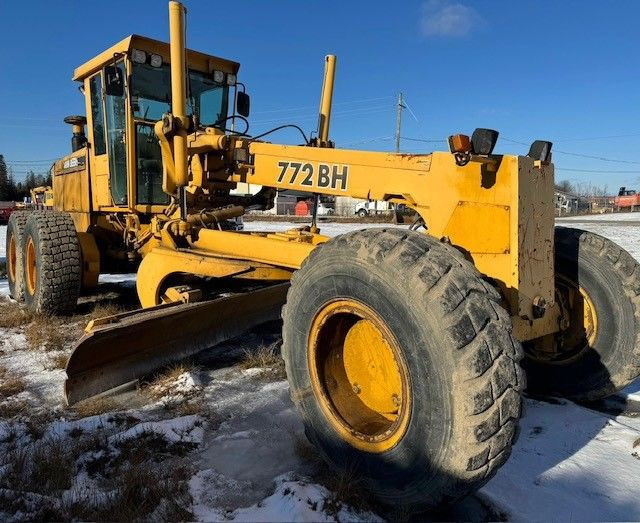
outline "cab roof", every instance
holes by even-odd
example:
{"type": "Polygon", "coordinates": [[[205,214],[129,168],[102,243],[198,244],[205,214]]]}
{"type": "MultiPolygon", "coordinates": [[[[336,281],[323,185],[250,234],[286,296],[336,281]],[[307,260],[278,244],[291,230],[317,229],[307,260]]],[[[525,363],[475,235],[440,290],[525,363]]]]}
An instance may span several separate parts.
{"type": "MultiPolygon", "coordinates": [[[[170,49],[168,43],[137,35],[130,35],[74,70],[73,81],[81,81],[90,76],[112,62],[115,54],[126,54],[132,49],[139,49],[162,56],[164,63],[169,63],[170,49]]],[[[217,69],[229,73],[237,74],[240,64],[236,62],[187,49],[186,57],[189,67],[195,70],[205,72],[211,72],[217,69]]]]}

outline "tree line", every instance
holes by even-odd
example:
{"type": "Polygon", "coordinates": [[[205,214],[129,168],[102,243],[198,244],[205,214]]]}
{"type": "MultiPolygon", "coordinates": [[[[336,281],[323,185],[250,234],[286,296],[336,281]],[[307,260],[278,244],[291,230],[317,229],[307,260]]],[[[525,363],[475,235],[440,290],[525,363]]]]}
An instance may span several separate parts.
{"type": "Polygon", "coordinates": [[[29,196],[31,189],[41,186],[51,186],[52,181],[50,173],[44,174],[37,174],[31,170],[27,172],[24,181],[15,181],[10,169],[8,169],[3,155],[0,153],[0,201],[22,201],[25,196],[29,196]]]}
{"type": "MultiPolygon", "coordinates": [[[[611,196],[607,185],[601,186],[595,185],[589,182],[572,183],[570,180],[562,180],[555,183],[555,189],[562,192],[581,197],[600,197],[611,196]]],[[[616,190],[615,194],[617,194],[616,190]]]]}

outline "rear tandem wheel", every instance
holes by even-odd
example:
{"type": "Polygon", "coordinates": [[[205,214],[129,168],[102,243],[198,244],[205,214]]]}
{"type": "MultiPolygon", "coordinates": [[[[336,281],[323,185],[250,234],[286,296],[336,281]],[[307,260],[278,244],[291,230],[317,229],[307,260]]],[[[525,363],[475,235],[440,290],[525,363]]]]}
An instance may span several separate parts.
{"type": "Polygon", "coordinates": [[[508,457],[517,430],[524,379],[519,364],[521,345],[512,337],[510,316],[500,307],[500,297],[471,264],[458,255],[453,248],[426,235],[411,231],[372,229],[342,235],[315,249],[299,271],[294,274],[283,314],[283,352],[293,400],[304,421],[307,436],[331,465],[338,469],[351,468],[382,503],[419,511],[458,499],[482,486],[508,457]]]}
{"type": "Polygon", "coordinates": [[[24,271],[24,297],[26,306],[35,312],[50,314],[69,314],[75,309],[80,290],[82,271],[80,249],[73,220],[68,213],[47,210],[31,212],[27,220],[22,240],[24,271]]]}
{"type": "Polygon", "coordinates": [[[529,392],[539,394],[563,396],[574,400],[589,401],[602,399],[626,387],[640,374],[640,266],[630,254],[606,238],[580,229],[555,227],[556,296],[568,320],[568,327],[556,334],[525,344],[526,357],[522,365],[526,368],[529,392]],[[555,347],[555,351],[549,351],[549,347],[555,347]]]}

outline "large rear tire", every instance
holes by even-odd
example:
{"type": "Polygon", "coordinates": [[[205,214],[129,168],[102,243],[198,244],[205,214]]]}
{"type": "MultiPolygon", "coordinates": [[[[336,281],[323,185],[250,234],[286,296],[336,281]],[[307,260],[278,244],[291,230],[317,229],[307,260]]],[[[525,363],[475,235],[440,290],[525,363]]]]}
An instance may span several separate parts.
{"type": "Polygon", "coordinates": [[[562,332],[525,345],[527,357],[524,362],[528,380],[528,390],[535,394],[556,395],[582,401],[599,400],[621,390],[637,378],[640,372],[640,266],[630,254],[606,238],[580,229],[555,227],[556,296],[568,320],[568,326],[562,332]],[[546,344],[547,353],[540,350],[541,344],[546,344]],[[556,351],[548,352],[549,343],[556,351]]]}
{"type": "Polygon", "coordinates": [[[421,233],[403,230],[371,229],[342,235],[315,249],[294,277],[283,313],[283,351],[292,397],[304,421],[307,437],[316,445],[329,464],[339,469],[349,468],[382,503],[410,510],[422,510],[459,499],[483,485],[509,456],[521,411],[521,391],[525,383],[518,363],[522,349],[512,336],[510,316],[500,305],[500,297],[471,264],[449,246],[421,233]]]}
{"type": "Polygon", "coordinates": [[[22,247],[24,255],[24,291],[25,305],[35,312],[50,314],[69,314],[74,310],[79,296],[82,273],[80,250],[74,223],[69,214],[55,211],[35,211],[30,214],[24,230],[22,247]]]}
{"type": "Polygon", "coordinates": [[[10,296],[17,301],[22,301],[24,296],[23,259],[22,240],[26,222],[30,214],[28,211],[14,211],[11,215],[8,222],[6,236],[6,255],[7,277],[9,285],[10,296]]]}

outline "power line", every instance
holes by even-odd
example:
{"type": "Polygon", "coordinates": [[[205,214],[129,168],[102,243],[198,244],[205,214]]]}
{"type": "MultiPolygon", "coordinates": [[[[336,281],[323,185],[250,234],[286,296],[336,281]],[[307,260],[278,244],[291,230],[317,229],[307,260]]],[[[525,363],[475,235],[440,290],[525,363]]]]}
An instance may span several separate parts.
{"type": "Polygon", "coordinates": [[[370,143],[380,141],[384,141],[391,140],[395,137],[391,136],[380,136],[382,137],[367,138],[356,141],[344,143],[339,145],[344,146],[349,146],[367,143],[370,143]]]}
{"type": "MultiPolygon", "coordinates": [[[[300,110],[315,109],[318,107],[316,106],[301,106],[303,107],[277,109],[261,111],[253,112],[253,114],[267,114],[272,113],[291,112],[300,110]]],[[[339,105],[344,105],[364,103],[391,99],[394,97],[388,96],[381,97],[358,100],[354,100],[338,102],[333,103],[334,106],[339,105]]]]}
{"type": "Polygon", "coordinates": [[[446,140],[440,139],[425,139],[409,137],[402,136],[401,139],[406,140],[418,142],[429,143],[446,143],[446,140]]]}
{"type": "MultiPolygon", "coordinates": [[[[632,164],[636,164],[640,165],[640,161],[634,161],[615,159],[608,158],[604,157],[571,152],[564,151],[553,148],[553,152],[577,157],[580,157],[602,161],[617,163],[632,164]]],[[[524,142],[513,140],[508,138],[502,137],[503,140],[508,142],[518,144],[528,147],[531,145],[524,142]]]]}
{"type": "Polygon", "coordinates": [[[640,133],[632,133],[630,134],[613,135],[605,136],[592,137],[559,139],[554,141],[558,143],[563,142],[569,142],[586,141],[597,140],[612,139],[632,137],[640,137],[640,133]]]}
{"type": "Polygon", "coordinates": [[[559,171],[582,172],[588,173],[607,174],[640,174],[639,170],[634,171],[632,170],[600,170],[586,169],[570,168],[558,167],[554,170],[559,171]]]}
{"type": "MultiPolygon", "coordinates": [[[[332,118],[337,117],[341,117],[347,115],[361,115],[374,114],[389,111],[393,108],[386,106],[376,106],[368,108],[348,109],[348,110],[332,112],[332,118]]],[[[281,118],[256,121],[250,122],[254,125],[260,125],[272,123],[278,123],[287,120],[303,121],[317,119],[319,115],[315,114],[304,116],[282,116],[281,118]]]]}

